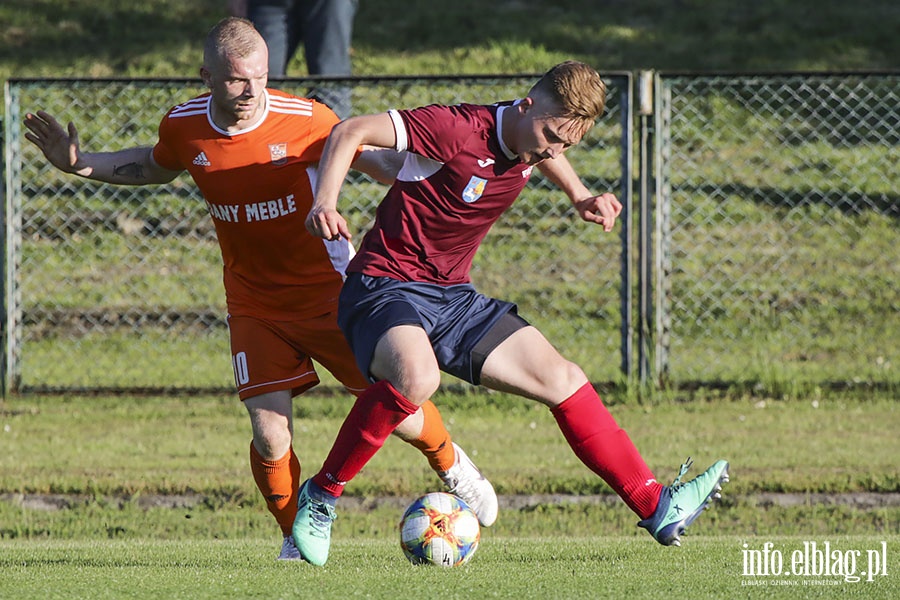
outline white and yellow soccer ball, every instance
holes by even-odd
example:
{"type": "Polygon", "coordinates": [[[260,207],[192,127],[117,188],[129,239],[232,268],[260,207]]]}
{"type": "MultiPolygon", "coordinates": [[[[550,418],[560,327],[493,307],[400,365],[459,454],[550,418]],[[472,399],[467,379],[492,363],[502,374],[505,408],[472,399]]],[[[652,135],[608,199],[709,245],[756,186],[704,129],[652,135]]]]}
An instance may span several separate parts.
{"type": "Polygon", "coordinates": [[[421,496],[408,506],[399,524],[401,547],[408,560],[414,564],[429,564],[446,567],[459,566],[469,561],[476,551],[480,540],[480,527],[476,514],[463,500],[452,494],[441,492],[435,492],[421,496]]]}

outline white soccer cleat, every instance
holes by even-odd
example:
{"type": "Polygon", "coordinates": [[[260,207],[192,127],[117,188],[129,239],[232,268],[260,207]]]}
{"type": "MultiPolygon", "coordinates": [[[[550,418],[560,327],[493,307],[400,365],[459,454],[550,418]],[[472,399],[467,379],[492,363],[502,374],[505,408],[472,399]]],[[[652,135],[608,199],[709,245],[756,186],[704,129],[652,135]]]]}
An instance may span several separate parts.
{"type": "Polygon", "coordinates": [[[289,535],[284,537],[282,548],[277,560],[280,561],[298,561],[303,559],[297,548],[291,535],[289,535]]]}
{"type": "Polygon", "coordinates": [[[449,492],[462,499],[476,514],[481,525],[487,527],[493,524],[497,518],[498,508],[498,500],[492,484],[487,480],[476,466],[456,443],[452,443],[456,455],[455,464],[447,471],[438,473],[449,492]]]}

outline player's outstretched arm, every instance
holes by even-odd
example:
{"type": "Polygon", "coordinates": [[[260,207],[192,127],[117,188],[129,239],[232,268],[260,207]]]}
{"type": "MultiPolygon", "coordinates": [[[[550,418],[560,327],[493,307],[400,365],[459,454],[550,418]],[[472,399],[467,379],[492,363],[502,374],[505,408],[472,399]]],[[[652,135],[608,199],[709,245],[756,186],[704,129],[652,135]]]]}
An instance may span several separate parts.
{"type": "Polygon", "coordinates": [[[595,195],[583,184],[575,171],[564,155],[560,154],[552,159],[548,159],[538,164],[539,170],[566,193],[583,220],[601,225],[606,233],[612,231],[618,216],[621,212],[622,206],[614,194],[606,193],[595,195]]]}
{"type": "Polygon", "coordinates": [[[135,147],[114,152],[96,153],[86,153],[81,151],[76,127],[70,122],[65,129],[54,117],[44,111],[26,114],[24,123],[27,130],[25,137],[39,148],[49,162],[59,170],[95,180],[124,185],[138,185],[168,183],[180,173],[159,167],[152,157],[152,147],[135,147]]]}
{"type": "Polygon", "coordinates": [[[351,166],[355,166],[357,149],[363,146],[372,146],[376,148],[393,148],[395,144],[395,134],[390,116],[385,113],[350,118],[337,124],[332,130],[325,145],[319,164],[314,203],[306,219],[306,228],[314,235],[329,240],[335,240],[343,237],[349,240],[351,236],[347,223],[337,210],[337,202],[343,182],[351,166]]]}

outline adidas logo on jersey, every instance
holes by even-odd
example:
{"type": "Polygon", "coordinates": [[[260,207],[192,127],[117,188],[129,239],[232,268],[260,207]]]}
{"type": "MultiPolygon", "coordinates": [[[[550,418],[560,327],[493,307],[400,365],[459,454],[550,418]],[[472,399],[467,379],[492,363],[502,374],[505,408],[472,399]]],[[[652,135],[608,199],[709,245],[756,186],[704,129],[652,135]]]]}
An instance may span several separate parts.
{"type": "Polygon", "coordinates": [[[194,165],[207,167],[212,165],[211,164],[204,152],[200,152],[192,161],[194,165]]]}

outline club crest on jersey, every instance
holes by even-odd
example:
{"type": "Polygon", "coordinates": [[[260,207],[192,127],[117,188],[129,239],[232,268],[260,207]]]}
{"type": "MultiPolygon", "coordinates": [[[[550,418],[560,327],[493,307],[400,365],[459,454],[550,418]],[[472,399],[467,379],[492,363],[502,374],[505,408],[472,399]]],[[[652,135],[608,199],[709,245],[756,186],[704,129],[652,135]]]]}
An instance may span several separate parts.
{"type": "Polygon", "coordinates": [[[488,180],[486,180],[473,175],[462,193],[462,200],[467,203],[472,203],[478,200],[483,194],[488,180]]]}
{"type": "Polygon", "coordinates": [[[272,164],[279,165],[286,163],[287,159],[287,143],[280,143],[276,144],[268,144],[272,164]]]}

